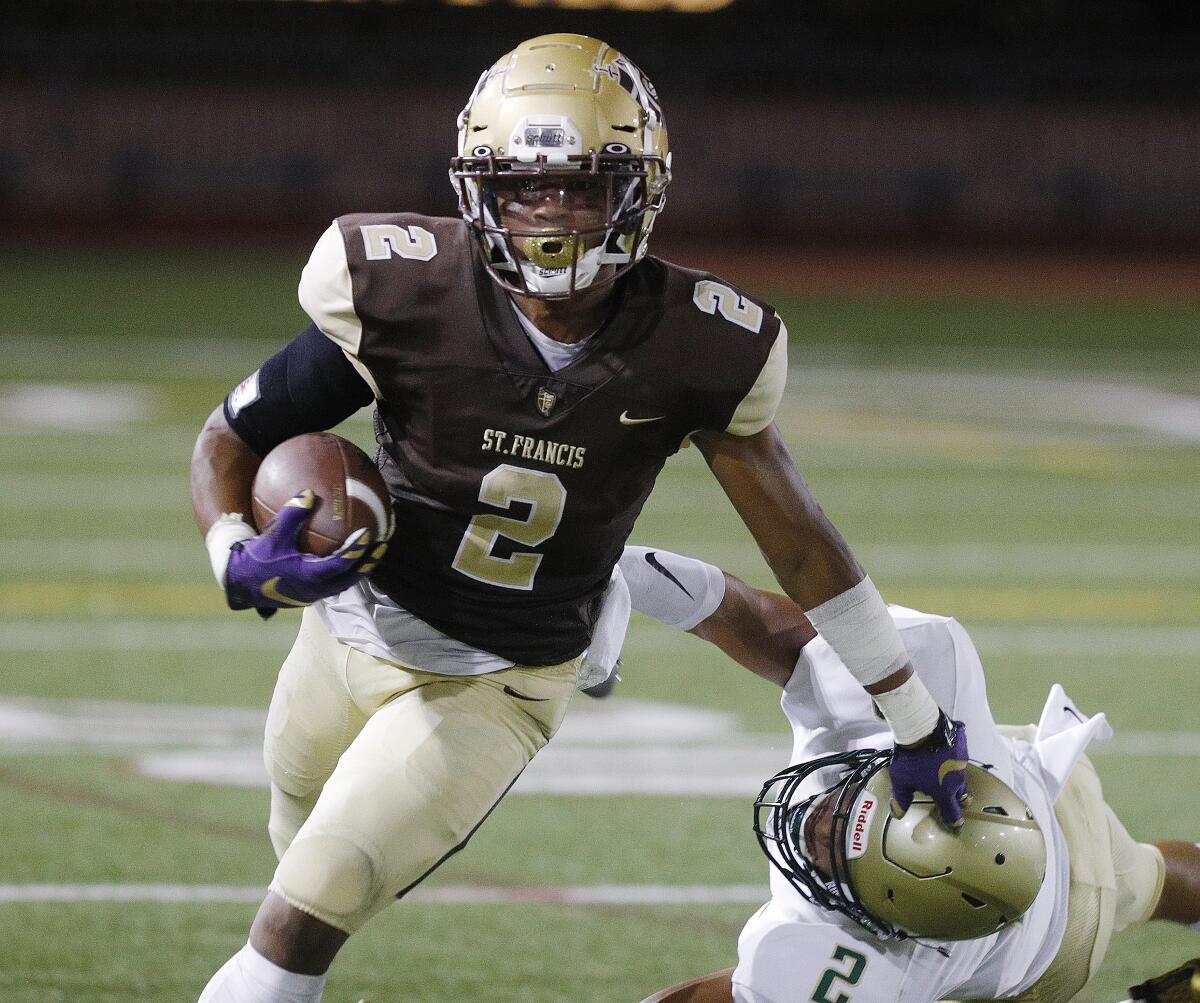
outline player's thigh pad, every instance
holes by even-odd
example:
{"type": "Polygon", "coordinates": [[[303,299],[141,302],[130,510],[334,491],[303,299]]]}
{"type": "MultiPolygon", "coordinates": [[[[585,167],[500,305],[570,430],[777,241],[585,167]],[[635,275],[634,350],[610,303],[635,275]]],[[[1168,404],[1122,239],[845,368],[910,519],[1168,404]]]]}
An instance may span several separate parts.
{"type": "Polygon", "coordinates": [[[332,773],[340,757],[368,718],[355,704],[345,680],[346,663],[352,650],[329,635],[312,607],[304,609],[299,633],[280,671],[268,713],[264,745],[264,762],[272,786],[269,830],[277,856],[281,855],[309,814],[324,783],[332,773]]]}
{"type": "MultiPolygon", "coordinates": [[[[575,663],[552,667],[516,668],[480,676],[442,676],[398,670],[417,683],[381,705],[342,756],[309,817],[281,859],[271,888],[297,908],[350,934],[386,904],[411,889],[465,843],[557,729],[575,689],[575,663]]],[[[350,656],[352,662],[372,657],[356,651],[350,656]]]]}
{"type": "Polygon", "coordinates": [[[1023,1003],[1054,1003],[1072,998],[1098,969],[1111,938],[1116,899],[1116,885],[1109,828],[1101,785],[1090,760],[1084,755],[1077,763],[1055,803],[1054,809],[1068,850],[1070,879],[1067,908],[1067,924],[1059,950],[1047,969],[1032,986],[1017,998],[1023,1003]]]}
{"type": "Polygon", "coordinates": [[[1148,921],[1159,903],[1165,879],[1165,864],[1162,853],[1155,845],[1136,842],[1106,803],[1105,810],[1110,832],[1111,850],[1116,883],[1116,902],[1113,928],[1116,933],[1130,926],[1148,921]]]}

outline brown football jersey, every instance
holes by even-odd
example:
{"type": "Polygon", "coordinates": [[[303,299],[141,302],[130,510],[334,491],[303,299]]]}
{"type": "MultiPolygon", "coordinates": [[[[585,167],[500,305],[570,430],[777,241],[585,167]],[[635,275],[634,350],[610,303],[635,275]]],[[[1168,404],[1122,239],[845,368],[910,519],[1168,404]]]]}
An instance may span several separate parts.
{"type": "Polygon", "coordinates": [[[340,346],[376,392],[380,463],[396,507],[396,534],[372,580],[399,604],[451,637],[522,664],[557,664],[587,648],[598,600],[660,469],[689,433],[706,428],[750,435],[771,423],[786,373],[786,332],[774,310],[711,276],[648,257],[620,281],[618,307],[572,363],[552,373],[520,325],[509,297],[488,276],[475,240],[461,221],[410,214],[342,216],[319,241],[301,279],[300,301],[320,329],[340,346]]]}

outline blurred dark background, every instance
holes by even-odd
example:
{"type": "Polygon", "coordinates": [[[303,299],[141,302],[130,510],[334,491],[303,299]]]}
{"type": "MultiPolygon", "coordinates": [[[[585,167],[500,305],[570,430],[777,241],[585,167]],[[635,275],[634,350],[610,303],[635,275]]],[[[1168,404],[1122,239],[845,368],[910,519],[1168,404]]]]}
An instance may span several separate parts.
{"type": "Polygon", "coordinates": [[[453,5],[426,0],[387,2],[46,2],[6,6],[0,30],[0,225],[8,236],[96,229],[109,236],[151,234],[184,240],[210,233],[317,234],[331,216],[353,210],[411,209],[440,214],[456,212],[445,170],[455,142],[455,118],[481,70],[523,37],[563,29],[601,36],[631,56],[655,82],[665,105],[677,176],[659,232],[674,239],[724,242],[802,240],[811,246],[1044,247],[1091,251],[1200,251],[1200,4],[1124,0],[904,0],[735,0],[710,13],[626,9],[562,9],[533,0],[453,5]]]}

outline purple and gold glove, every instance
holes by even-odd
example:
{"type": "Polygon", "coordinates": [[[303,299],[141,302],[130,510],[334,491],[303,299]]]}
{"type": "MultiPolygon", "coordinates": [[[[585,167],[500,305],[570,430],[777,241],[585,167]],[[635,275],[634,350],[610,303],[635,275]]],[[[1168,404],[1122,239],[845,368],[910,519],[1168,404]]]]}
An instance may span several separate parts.
{"type": "Polygon", "coordinates": [[[315,499],[313,492],[306,490],[293,497],[275,516],[260,535],[232,545],[225,573],[225,589],[228,605],[235,610],[255,608],[266,618],[276,609],[306,606],[322,598],[340,593],[360,580],[371,571],[386,549],[386,542],[371,548],[371,531],[363,529],[351,534],[336,552],[323,557],[298,550],[297,538],[313,507],[315,499]]]}
{"type": "Polygon", "coordinates": [[[917,745],[895,747],[889,770],[893,791],[891,807],[893,815],[898,818],[907,811],[917,790],[932,798],[943,821],[955,829],[962,825],[961,804],[967,794],[965,771],[968,757],[965,729],[961,722],[952,721],[942,711],[933,732],[917,745]]]}

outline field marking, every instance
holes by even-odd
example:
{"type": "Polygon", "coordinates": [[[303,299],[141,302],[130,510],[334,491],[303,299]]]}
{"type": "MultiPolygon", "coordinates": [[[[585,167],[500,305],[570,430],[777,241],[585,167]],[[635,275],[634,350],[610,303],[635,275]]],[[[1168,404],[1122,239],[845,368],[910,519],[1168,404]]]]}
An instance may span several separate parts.
{"type": "Polygon", "coordinates": [[[130,382],[50,383],[19,382],[0,385],[0,423],[7,427],[46,428],[77,432],[100,428],[125,430],[150,421],[160,408],[159,393],[147,384],[130,382]]]}
{"type": "MultiPolygon", "coordinates": [[[[862,543],[854,545],[854,553],[875,579],[1011,579],[1029,584],[1085,578],[1089,581],[1118,581],[1142,579],[1200,582],[1200,545],[1158,543],[961,542],[921,544],[862,543]]],[[[730,570],[747,569],[747,574],[768,573],[758,549],[747,533],[743,542],[734,538],[743,531],[733,527],[725,539],[682,538],[675,535],[649,536],[646,530],[634,534],[629,543],[673,551],[707,561],[730,570]]]]}
{"type": "MultiPolygon", "coordinates": [[[[945,544],[862,544],[854,552],[874,576],[985,578],[1123,580],[1133,578],[1200,581],[1200,545],[1153,543],[962,542],[945,544]]],[[[0,574],[59,571],[180,575],[180,570],[195,567],[208,570],[199,536],[194,540],[149,540],[136,538],[64,539],[0,538],[0,574]]],[[[754,543],[723,545],[710,539],[674,544],[669,548],[724,564],[732,560],[760,559],[754,543]]]]}
{"type": "Polygon", "coordinates": [[[881,410],[913,415],[986,416],[1017,424],[1041,423],[1135,430],[1149,435],[1185,442],[1200,442],[1200,397],[1166,391],[1117,378],[1067,377],[1038,374],[984,373],[945,369],[864,369],[856,367],[796,367],[789,372],[789,389],[816,407],[829,406],[839,408],[865,401],[876,414],[881,410]]]}
{"type": "MultiPolygon", "coordinates": [[[[214,653],[286,653],[295,638],[296,624],[285,614],[265,624],[248,614],[191,620],[149,619],[60,620],[50,619],[0,620],[0,652],[47,653],[109,652],[214,653]]],[[[971,634],[983,656],[1120,658],[1141,657],[1168,658],[1200,656],[1200,626],[1140,624],[1072,623],[1034,625],[969,623],[971,634]]],[[[689,642],[671,631],[639,632],[635,626],[624,647],[630,654],[653,654],[680,649],[689,642]]],[[[902,590],[889,590],[890,598],[903,598],[902,590]]],[[[956,612],[953,604],[945,609],[956,612]]]]}
{"type": "MultiPolygon", "coordinates": [[[[981,478],[967,465],[940,477],[906,469],[900,475],[881,477],[871,491],[863,491],[861,475],[825,473],[816,492],[824,506],[839,514],[903,516],[969,513],[974,516],[993,515],[1007,518],[1025,513],[1081,518],[1096,514],[1124,518],[1135,515],[1153,517],[1195,517],[1195,487],[1185,480],[1151,483],[1139,479],[1098,477],[1057,481],[1049,470],[1045,481],[1032,485],[998,487],[994,480],[981,478]]],[[[187,470],[182,461],[177,474],[137,474],[36,472],[7,477],[0,484],[0,511],[85,512],[89,514],[167,512],[179,514],[183,527],[188,503],[187,470]]],[[[711,516],[714,503],[722,497],[714,484],[711,490],[672,495],[671,510],[685,517],[694,514],[711,516]]]]}
{"type": "MultiPolygon", "coordinates": [[[[1064,425],[1135,430],[1157,438],[1187,442],[1200,441],[1200,397],[1169,391],[1117,376],[1067,376],[1035,371],[982,372],[949,368],[915,369],[797,364],[789,372],[789,394],[818,407],[831,406],[835,411],[864,402],[877,414],[881,409],[919,417],[926,415],[998,418],[1007,423],[1048,422],[1059,428],[1064,425]]],[[[163,379],[138,383],[42,383],[27,380],[0,385],[0,414],[15,422],[86,428],[92,422],[88,415],[113,416],[119,422],[145,421],[153,385],[178,378],[210,377],[239,380],[279,347],[275,343],[222,339],[165,339],[138,341],[136,355],[144,371],[163,374],[163,379]],[[79,405],[73,417],[71,404],[79,405]]],[[[90,347],[107,362],[113,358],[113,345],[101,339],[34,339],[4,338],[5,347],[14,366],[21,348],[38,343],[30,358],[79,358],[90,347]],[[54,342],[62,343],[62,353],[48,351],[54,342]]],[[[128,351],[134,343],[119,346],[128,351]]]]}
{"type": "MultiPolygon", "coordinates": [[[[745,732],[736,716],[722,711],[618,698],[574,705],[552,743],[533,760],[512,790],[513,796],[603,797],[616,796],[697,797],[752,799],[767,778],[787,764],[793,737],[782,721],[771,734],[745,732]]],[[[15,698],[0,700],[0,755],[40,754],[87,749],[131,755],[138,774],[162,780],[256,789],[269,786],[260,748],[266,712],[260,710],[98,701],[62,701],[15,698]]],[[[1094,744],[1088,751],[1095,756],[1200,758],[1200,731],[1152,732],[1124,731],[1108,742],[1094,744]]]]}
{"type": "MultiPolygon", "coordinates": [[[[439,905],[526,904],[590,906],[619,905],[761,904],[771,896],[767,884],[679,885],[600,884],[568,886],[521,886],[453,885],[418,887],[405,897],[404,902],[439,905]]],[[[257,885],[105,884],[30,884],[0,884],[0,904],[37,903],[77,904],[86,902],[125,903],[206,904],[215,903],[258,904],[267,890],[257,885]]]]}
{"type": "Polygon", "coordinates": [[[138,371],[154,378],[152,382],[158,384],[185,379],[205,378],[230,381],[230,388],[282,347],[289,335],[285,335],[278,340],[229,338],[220,336],[107,338],[98,336],[30,335],[4,333],[0,340],[10,372],[41,373],[57,370],[61,375],[72,373],[71,362],[77,362],[82,373],[113,370],[120,372],[138,371]]]}
{"type": "Polygon", "coordinates": [[[186,653],[203,652],[286,652],[294,640],[296,625],[284,620],[279,624],[255,622],[255,618],[231,617],[218,620],[122,620],[114,619],[91,622],[75,620],[24,620],[0,621],[0,652],[85,652],[89,651],[186,653]]]}

